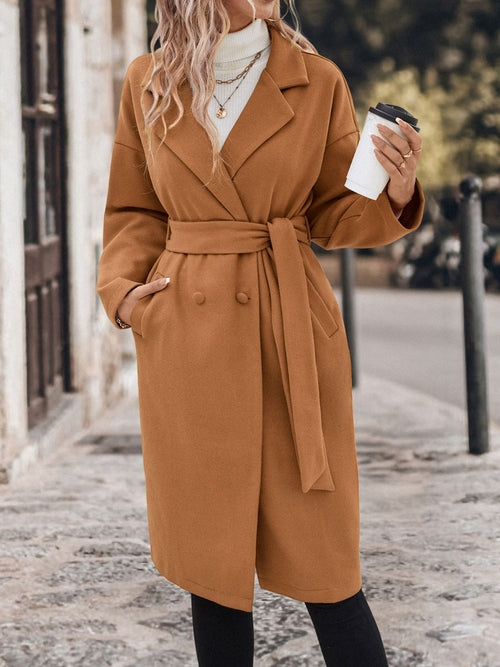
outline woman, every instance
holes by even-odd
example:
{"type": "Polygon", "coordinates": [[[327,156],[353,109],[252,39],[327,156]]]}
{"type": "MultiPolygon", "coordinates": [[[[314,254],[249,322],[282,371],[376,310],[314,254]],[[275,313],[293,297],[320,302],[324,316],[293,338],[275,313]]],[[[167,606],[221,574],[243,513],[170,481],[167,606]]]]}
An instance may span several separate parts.
{"type": "Polygon", "coordinates": [[[133,328],[137,351],[141,423],[152,557],[160,573],[191,593],[196,648],[200,665],[251,666],[253,653],[252,608],[255,570],[262,587],[307,603],[327,665],[387,665],[380,636],[361,590],[357,474],[352,416],[349,356],[339,306],[310,246],[311,239],[325,248],[385,245],[419,226],[424,201],[414,177],[422,146],[419,135],[401,121],[404,139],[388,129],[380,130],[389,143],[374,139],[378,159],[391,175],[387,190],[374,202],[344,189],[345,177],[359,136],[349,91],[340,72],[280,19],[278,0],[158,0],[158,51],[133,61],[125,78],[111,170],[98,288],[107,313],[116,326],[133,328]]]}

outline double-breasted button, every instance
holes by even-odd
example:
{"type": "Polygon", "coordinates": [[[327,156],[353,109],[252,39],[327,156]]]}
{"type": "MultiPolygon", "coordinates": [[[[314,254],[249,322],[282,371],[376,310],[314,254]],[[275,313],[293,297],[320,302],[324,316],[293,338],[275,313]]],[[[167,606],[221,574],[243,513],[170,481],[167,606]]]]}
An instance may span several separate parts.
{"type": "Polygon", "coordinates": [[[240,304],[244,304],[248,303],[249,299],[249,297],[247,293],[241,291],[236,293],[236,299],[240,304]]]}
{"type": "Polygon", "coordinates": [[[193,299],[198,305],[202,305],[205,301],[205,295],[201,292],[198,291],[193,293],[193,299]]]}

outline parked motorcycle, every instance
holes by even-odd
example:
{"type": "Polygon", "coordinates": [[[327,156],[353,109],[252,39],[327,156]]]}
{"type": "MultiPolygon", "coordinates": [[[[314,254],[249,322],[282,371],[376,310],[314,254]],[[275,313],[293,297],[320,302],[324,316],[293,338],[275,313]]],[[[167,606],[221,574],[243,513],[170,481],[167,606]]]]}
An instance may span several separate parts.
{"type": "MultiPolygon", "coordinates": [[[[432,202],[421,227],[403,240],[403,247],[391,277],[395,286],[405,288],[459,288],[461,284],[461,245],[458,224],[448,202],[447,217],[442,214],[442,207],[432,202]]],[[[500,290],[500,236],[493,234],[485,224],[483,228],[485,285],[487,290],[500,290]]]]}
{"type": "Polygon", "coordinates": [[[395,286],[406,288],[432,288],[437,289],[458,287],[460,283],[460,239],[457,233],[449,234],[444,232],[437,226],[431,223],[426,223],[419,230],[413,233],[406,243],[404,249],[392,275],[392,281],[395,286]]]}
{"type": "Polygon", "coordinates": [[[492,291],[500,291],[500,236],[492,234],[488,229],[484,236],[485,249],[484,254],[485,280],[485,285],[487,290],[492,291]]]}

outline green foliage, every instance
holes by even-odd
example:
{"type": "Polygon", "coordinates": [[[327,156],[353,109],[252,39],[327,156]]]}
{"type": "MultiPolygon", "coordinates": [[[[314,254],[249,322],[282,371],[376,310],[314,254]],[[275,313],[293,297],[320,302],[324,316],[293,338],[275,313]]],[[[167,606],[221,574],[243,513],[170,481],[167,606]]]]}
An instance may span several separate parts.
{"type": "Polygon", "coordinates": [[[435,185],[455,181],[466,172],[473,171],[483,176],[500,170],[500,14],[498,0],[422,0],[412,3],[394,0],[296,0],[305,33],[323,54],[335,61],[342,68],[351,87],[357,108],[364,114],[366,107],[379,101],[398,104],[407,108],[419,118],[426,146],[421,169],[422,181],[435,185]]]}

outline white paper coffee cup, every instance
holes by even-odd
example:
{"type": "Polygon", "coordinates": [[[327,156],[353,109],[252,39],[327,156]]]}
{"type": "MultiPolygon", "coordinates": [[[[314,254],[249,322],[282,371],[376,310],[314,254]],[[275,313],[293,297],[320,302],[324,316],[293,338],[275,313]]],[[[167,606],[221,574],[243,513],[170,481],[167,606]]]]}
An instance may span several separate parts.
{"type": "Polygon", "coordinates": [[[382,124],[389,127],[400,135],[404,136],[399,126],[396,122],[396,118],[401,118],[410,124],[418,131],[417,119],[404,109],[393,105],[379,103],[376,108],[370,107],[363,129],[358,146],[348,172],[345,185],[348,189],[373,200],[377,199],[386,186],[389,179],[389,174],[378,161],[374,152],[374,146],[371,135],[381,136],[376,125],[382,124]]]}

